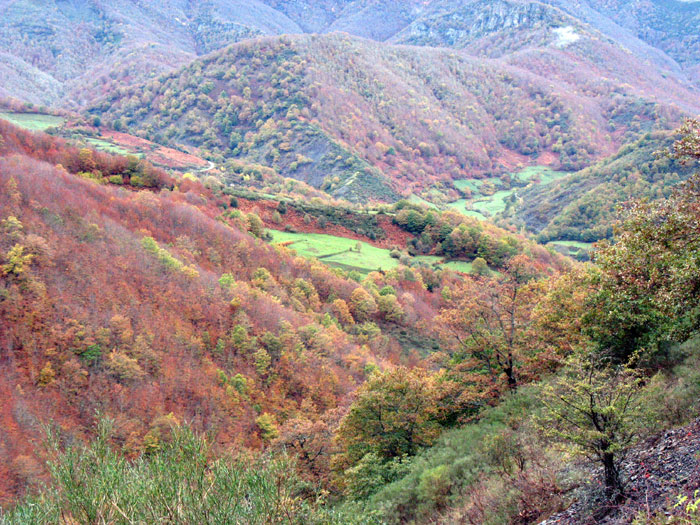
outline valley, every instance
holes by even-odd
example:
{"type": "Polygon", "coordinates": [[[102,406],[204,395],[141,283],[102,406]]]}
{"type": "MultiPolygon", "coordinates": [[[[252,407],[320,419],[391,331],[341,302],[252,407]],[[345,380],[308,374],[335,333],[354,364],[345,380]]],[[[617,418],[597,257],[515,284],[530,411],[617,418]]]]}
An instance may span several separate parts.
{"type": "Polygon", "coordinates": [[[700,396],[700,2],[693,0],[265,0],[149,1],[0,0],[0,525],[109,523],[369,525],[700,524],[697,446],[700,396]]]}

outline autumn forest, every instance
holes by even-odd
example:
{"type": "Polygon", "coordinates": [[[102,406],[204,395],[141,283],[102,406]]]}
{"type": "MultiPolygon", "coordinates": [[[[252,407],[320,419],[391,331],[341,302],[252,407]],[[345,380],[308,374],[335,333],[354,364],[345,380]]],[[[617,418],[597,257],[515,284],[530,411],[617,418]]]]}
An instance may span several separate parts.
{"type": "Polygon", "coordinates": [[[620,2],[552,0],[385,2],[366,0],[208,2],[196,7],[172,1],[41,5],[24,0],[0,5],[0,232],[0,524],[146,523],[211,524],[700,524],[700,120],[697,33],[700,3],[654,0],[618,16],[620,2]]]}

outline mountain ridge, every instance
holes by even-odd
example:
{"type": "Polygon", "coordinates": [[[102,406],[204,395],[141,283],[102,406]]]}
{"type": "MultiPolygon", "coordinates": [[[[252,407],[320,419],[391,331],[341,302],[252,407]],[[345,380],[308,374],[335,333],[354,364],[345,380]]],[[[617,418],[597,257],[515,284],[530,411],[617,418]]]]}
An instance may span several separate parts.
{"type": "MultiPolygon", "coordinates": [[[[494,7],[480,0],[457,2],[453,0],[424,2],[379,2],[375,0],[329,1],[320,4],[303,1],[287,2],[274,1],[234,2],[210,1],[197,5],[175,0],[162,0],[147,6],[129,1],[117,4],[54,2],[41,8],[26,0],[6,0],[0,4],[0,50],[23,62],[15,68],[27,73],[35,68],[52,77],[61,88],[49,93],[30,87],[23,90],[3,88],[0,94],[20,96],[33,103],[56,103],[76,107],[83,105],[95,87],[96,73],[107,67],[108,71],[98,74],[97,80],[107,81],[112,70],[129,71],[129,75],[121,74],[121,83],[141,82],[148,77],[177,69],[202,55],[243,39],[282,34],[342,31],[380,41],[397,42],[410,37],[398,37],[412,26],[425,25],[440,14],[468,11],[493,12],[494,7]],[[134,49],[139,49],[139,57],[132,56],[134,49]]],[[[697,70],[700,66],[700,50],[693,37],[693,21],[700,17],[700,4],[684,4],[686,11],[680,35],[685,44],[686,52],[665,44],[674,30],[671,21],[675,20],[658,0],[651,13],[637,5],[625,21],[616,16],[617,10],[601,0],[550,0],[543,2],[520,0],[499,0],[498,5],[506,16],[524,8],[532,10],[555,9],[572,17],[581,12],[581,20],[610,37],[614,36],[640,59],[650,58],[680,80],[697,84],[697,70]],[[686,57],[681,66],[667,51],[677,58],[686,57]]],[[[456,28],[457,32],[466,30],[464,23],[456,28]]],[[[20,84],[16,77],[10,84],[20,84]]]]}

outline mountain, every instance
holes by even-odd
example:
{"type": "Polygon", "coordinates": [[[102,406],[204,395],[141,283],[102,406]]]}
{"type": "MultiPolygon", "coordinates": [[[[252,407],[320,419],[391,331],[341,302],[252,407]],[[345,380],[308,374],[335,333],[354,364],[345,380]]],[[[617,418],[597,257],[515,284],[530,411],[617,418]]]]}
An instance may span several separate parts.
{"type": "MultiPolygon", "coordinates": [[[[341,199],[394,201],[415,194],[440,204],[463,196],[453,181],[507,175],[519,166],[542,165],[572,172],[615,153],[624,144],[653,129],[671,129],[685,116],[700,113],[700,105],[688,73],[695,65],[692,51],[682,65],[661,48],[678,13],[663,3],[651,11],[636,7],[622,23],[606,3],[561,1],[543,3],[514,0],[483,1],[365,2],[207,2],[199,4],[173,2],[101,4],[67,3],[45,5],[22,1],[1,3],[0,47],[8,77],[3,93],[34,101],[85,107],[108,124],[173,147],[201,148],[214,162],[245,161],[269,167],[284,176],[296,178],[341,199]],[[339,30],[371,39],[339,35],[274,36],[282,33],[331,32],[339,30]],[[644,32],[629,21],[640,19],[649,30],[644,32]],[[219,49],[242,39],[249,39],[223,51],[219,49]],[[658,38],[641,39],[653,30],[658,38]]],[[[692,26],[684,23],[673,34],[692,42],[692,26]]],[[[686,3],[679,12],[693,19],[698,4],[686,3]]]]}
{"type": "Polygon", "coordinates": [[[507,55],[481,59],[467,53],[430,47],[390,46],[345,35],[280,37],[237,44],[199,60],[177,72],[136,88],[114,92],[89,111],[152,141],[205,148],[217,162],[240,158],[269,166],[286,176],[297,178],[342,198],[391,200],[434,188],[439,194],[448,191],[454,180],[500,175],[513,170],[517,164],[547,164],[564,170],[581,169],[593,160],[614,153],[623,142],[648,129],[674,126],[685,111],[700,112],[700,105],[687,88],[626,55],[620,48],[583,32],[577,41],[560,44],[561,36],[547,25],[539,29],[524,29],[514,37],[519,43],[530,41],[526,49],[506,51],[507,55]]]}
{"type": "MultiPolygon", "coordinates": [[[[698,26],[700,22],[700,4],[695,0],[657,0],[650,2],[625,2],[618,0],[593,0],[590,5],[602,15],[615,22],[617,26],[611,26],[604,32],[614,38],[620,34],[619,27],[626,29],[637,38],[663,52],[681,66],[690,79],[698,85],[700,62],[700,41],[698,37],[698,26]]],[[[588,21],[603,18],[592,14],[581,17],[588,21]]],[[[574,5],[575,10],[572,14],[581,12],[579,5],[574,5]]]]}
{"type": "Polygon", "coordinates": [[[177,0],[150,2],[129,1],[116,3],[71,1],[54,1],[38,3],[27,0],[3,0],[0,4],[0,49],[5,57],[13,57],[18,64],[16,76],[20,78],[36,70],[50,76],[54,83],[49,93],[34,89],[17,92],[4,87],[5,94],[16,96],[25,95],[28,101],[45,104],[81,105],[83,96],[97,85],[116,81],[121,84],[143,79],[168,71],[190,62],[199,55],[240,39],[259,35],[301,32],[300,27],[281,13],[259,1],[238,1],[193,3],[177,0]]]}
{"type": "Polygon", "coordinates": [[[699,2],[668,0],[124,0],[0,0],[0,345],[0,523],[314,523],[354,525],[453,523],[696,523],[698,516],[698,446],[700,402],[700,174],[693,174],[700,159],[699,2]]]}
{"type": "Polygon", "coordinates": [[[0,5],[0,64],[4,65],[7,81],[0,89],[0,95],[18,97],[33,103],[78,107],[111,87],[138,83],[187,64],[197,57],[243,39],[268,35],[343,32],[384,42],[453,46],[483,52],[478,42],[484,29],[492,33],[491,45],[497,40],[496,33],[527,26],[532,15],[541,22],[555,22],[560,29],[582,24],[622,46],[638,60],[648,60],[683,82],[697,82],[700,64],[697,31],[700,3],[669,0],[634,2],[631,10],[620,3],[597,0],[549,0],[543,3],[523,0],[471,0],[393,1],[363,0],[287,1],[273,0],[188,2],[183,0],[161,0],[146,3],[129,0],[119,3],[64,1],[1,0],[0,5]]]}

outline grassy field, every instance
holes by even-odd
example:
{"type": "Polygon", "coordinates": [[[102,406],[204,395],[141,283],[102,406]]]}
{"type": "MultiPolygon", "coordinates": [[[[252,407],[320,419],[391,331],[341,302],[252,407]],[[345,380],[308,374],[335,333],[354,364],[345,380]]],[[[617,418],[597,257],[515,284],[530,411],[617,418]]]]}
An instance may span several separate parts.
{"type": "MultiPolygon", "coordinates": [[[[310,258],[316,258],[328,265],[350,271],[355,270],[363,274],[379,270],[389,270],[395,268],[399,265],[398,259],[392,258],[388,249],[378,248],[367,243],[346,238],[323,234],[307,233],[295,233],[273,230],[268,230],[275,244],[283,243],[303,257],[310,258]],[[357,251],[358,242],[360,247],[357,251]]],[[[465,273],[471,272],[471,263],[463,261],[453,261],[442,264],[442,258],[435,256],[417,256],[412,259],[430,266],[436,265],[465,273]]]]}
{"type": "MultiPolygon", "coordinates": [[[[502,180],[496,177],[485,179],[466,179],[454,181],[454,186],[462,191],[469,189],[472,193],[472,200],[460,199],[448,204],[448,206],[466,215],[473,216],[483,220],[505,210],[507,200],[518,191],[518,188],[496,191],[493,195],[487,196],[481,194],[481,187],[486,181],[490,182],[497,188],[502,187],[502,180]]],[[[527,182],[537,180],[537,184],[548,184],[566,175],[566,172],[555,171],[545,166],[531,166],[511,175],[512,179],[527,182]]]]}
{"type": "Polygon", "coordinates": [[[0,118],[7,120],[19,127],[32,131],[44,131],[52,127],[58,127],[63,125],[65,121],[62,117],[36,113],[24,113],[2,112],[0,114],[0,118]]]}
{"type": "Polygon", "coordinates": [[[415,204],[425,205],[426,206],[433,209],[437,209],[437,206],[435,204],[428,201],[415,194],[411,194],[409,198],[407,200],[412,203],[415,204]]]}
{"type": "Polygon", "coordinates": [[[472,202],[466,199],[461,199],[447,204],[448,207],[460,212],[464,215],[476,217],[478,219],[482,220],[486,220],[487,218],[485,215],[478,211],[469,208],[472,202]]]}
{"type": "Polygon", "coordinates": [[[589,243],[577,241],[569,241],[565,240],[563,241],[553,241],[547,244],[559,245],[562,246],[578,248],[582,249],[591,250],[593,246],[593,243],[589,243]]]}
{"type": "Polygon", "coordinates": [[[495,193],[491,196],[481,199],[473,201],[473,209],[478,212],[486,216],[492,216],[505,210],[506,206],[506,200],[510,198],[516,192],[515,188],[510,190],[502,190],[495,193]]]}
{"type": "MultiPolygon", "coordinates": [[[[44,131],[50,128],[62,126],[65,122],[64,118],[52,115],[36,113],[26,113],[0,112],[0,118],[4,119],[19,127],[32,131],[44,131]]],[[[87,138],[86,142],[95,149],[111,153],[125,155],[131,153],[123,148],[103,139],[93,138],[87,138]]],[[[70,138],[82,138],[81,136],[70,138]]]]}
{"type": "Polygon", "coordinates": [[[472,263],[464,261],[451,261],[440,265],[443,267],[448,268],[455,271],[465,273],[470,273],[472,270],[472,263]]]}
{"type": "Polygon", "coordinates": [[[581,260],[586,260],[590,257],[593,250],[593,243],[580,242],[578,241],[564,240],[562,241],[551,241],[546,245],[553,248],[558,252],[571,257],[581,260]]]}
{"type": "Polygon", "coordinates": [[[273,243],[291,243],[287,245],[296,251],[300,256],[310,258],[317,258],[327,264],[342,267],[346,269],[354,269],[363,273],[381,269],[386,270],[398,267],[398,260],[390,257],[390,250],[378,248],[363,242],[350,239],[323,234],[305,233],[293,233],[273,230],[269,230],[273,243]],[[355,251],[359,242],[360,251],[355,251]]]}
{"type": "Polygon", "coordinates": [[[97,150],[105,151],[105,152],[123,155],[127,155],[131,152],[123,148],[108,141],[100,139],[94,138],[87,138],[86,141],[97,150]]]}
{"type": "MultiPolygon", "coordinates": [[[[462,180],[458,180],[454,181],[454,186],[463,192],[466,188],[474,192],[478,192],[481,186],[484,181],[475,179],[464,179],[462,180]]],[[[487,180],[492,180],[491,178],[487,180]]]]}
{"type": "Polygon", "coordinates": [[[523,181],[530,181],[533,177],[538,176],[540,180],[539,184],[546,185],[568,174],[568,172],[555,171],[548,167],[544,166],[530,166],[513,175],[523,181]]]}

